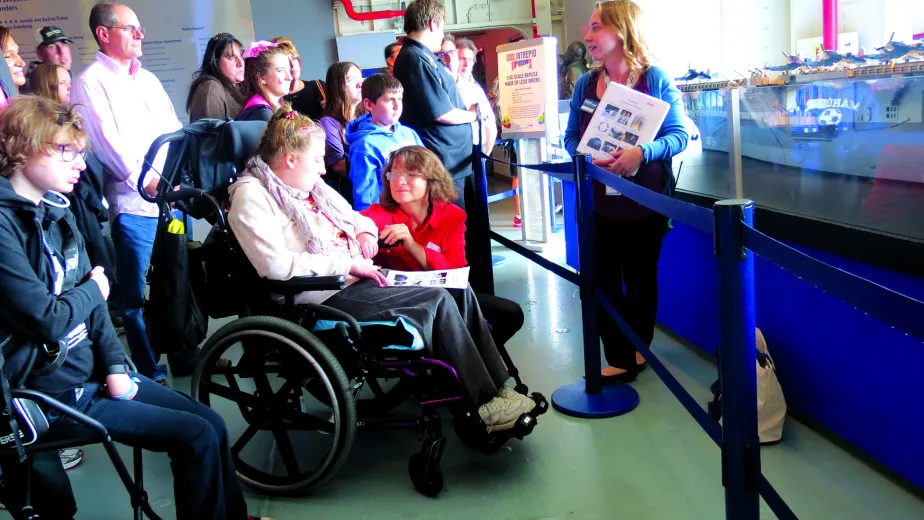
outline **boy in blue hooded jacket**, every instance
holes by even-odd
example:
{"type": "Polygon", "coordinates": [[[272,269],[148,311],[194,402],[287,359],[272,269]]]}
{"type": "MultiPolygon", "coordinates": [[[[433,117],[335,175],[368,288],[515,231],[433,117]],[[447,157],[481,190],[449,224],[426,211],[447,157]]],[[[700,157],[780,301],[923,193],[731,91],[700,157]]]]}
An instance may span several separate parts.
{"type": "Polygon", "coordinates": [[[389,156],[394,150],[411,145],[423,145],[416,131],[398,122],[403,110],[403,88],[399,80],[391,76],[383,74],[375,74],[363,81],[362,90],[363,104],[368,114],[355,119],[347,124],[346,137],[349,147],[349,176],[353,184],[354,210],[360,211],[379,201],[379,197],[383,188],[382,171],[388,162],[389,156]]]}

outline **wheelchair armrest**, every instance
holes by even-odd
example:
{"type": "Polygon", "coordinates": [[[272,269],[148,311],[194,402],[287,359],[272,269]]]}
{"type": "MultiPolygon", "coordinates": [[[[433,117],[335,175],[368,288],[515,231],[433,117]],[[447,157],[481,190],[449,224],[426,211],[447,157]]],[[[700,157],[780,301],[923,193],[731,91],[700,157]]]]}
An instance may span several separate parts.
{"type": "Polygon", "coordinates": [[[299,306],[313,310],[317,313],[336,320],[342,321],[348,324],[351,330],[355,332],[355,336],[351,337],[354,341],[358,341],[361,337],[362,331],[360,324],[352,316],[345,312],[322,304],[317,304],[307,303],[299,306]]]}
{"type": "Polygon", "coordinates": [[[274,294],[278,294],[286,297],[295,295],[302,292],[308,291],[341,290],[346,286],[346,276],[342,275],[334,276],[316,276],[296,277],[286,280],[271,280],[263,278],[259,279],[256,283],[260,288],[267,290],[274,294]]]}
{"type": "Polygon", "coordinates": [[[108,439],[109,435],[107,430],[100,422],[53,398],[43,393],[32,390],[22,389],[11,389],[11,397],[16,398],[30,400],[37,403],[44,409],[52,409],[64,416],[69,418],[92,429],[104,439],[108,439]]]}

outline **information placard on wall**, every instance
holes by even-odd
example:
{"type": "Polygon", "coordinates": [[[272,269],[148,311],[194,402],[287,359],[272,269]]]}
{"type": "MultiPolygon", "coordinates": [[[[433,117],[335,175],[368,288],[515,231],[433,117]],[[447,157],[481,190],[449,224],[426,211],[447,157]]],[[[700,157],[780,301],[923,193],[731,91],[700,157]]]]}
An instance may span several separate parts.
{"type": "MultiPolygon", "coordinates": [[[[122,0],[134,10],[146,32],[143,48],[142,65],[160,79],[172,101],[178,117],[184,123],[188,121],[185,105],[193,73],[198,69],[208,40],[218,32],[227,32],[235,35],[246,46],[255,38],[250,0],[122,0]]],[[[44,26],[58,26],[75,42],[71,46],[73,63],[71,70],[75,77],[94,59],[98,48],[89,28],[89,12],[98,0],[5,0],[0,6],[0,24],[11,29],[12,36],[20,48],[20,55],[28,62],[36,59],[37,31],[44,26]]]]}
{"type": "Polygon", "coordinates": [[[501,127],[502,137],[506,139],[529,138],[544,138],[550,134],[557,135],[558,120],[557,115],[557,39],[549,37],[544,37],[498,46],[498,77],[501,127]]]}

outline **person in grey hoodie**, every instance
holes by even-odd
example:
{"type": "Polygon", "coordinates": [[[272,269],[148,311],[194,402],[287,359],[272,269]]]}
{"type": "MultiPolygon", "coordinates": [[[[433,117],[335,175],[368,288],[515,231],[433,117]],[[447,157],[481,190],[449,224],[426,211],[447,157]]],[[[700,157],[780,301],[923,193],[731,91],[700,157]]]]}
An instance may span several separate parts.
{"type": "Polygon", "coordinates": [[[378,202],[383,188],[382,172],[393,151],[411,145],[422,145],[421,139],[415,131],[399,122],[403,109],[403,86],[395,77],[384,74],[375,74],[366,79],[362,86],[363,105],[368,113],[352,121],[347,125],[346,138],[349,145],[349,175],[353,188],[353,206],[356,211],[361,211],[378,202]]]}

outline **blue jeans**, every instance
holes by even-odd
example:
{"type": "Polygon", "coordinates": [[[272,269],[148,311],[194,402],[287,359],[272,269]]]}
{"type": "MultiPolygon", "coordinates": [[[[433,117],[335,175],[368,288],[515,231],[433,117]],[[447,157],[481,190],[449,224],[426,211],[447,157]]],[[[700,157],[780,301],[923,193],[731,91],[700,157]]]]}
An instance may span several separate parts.
{"type": "MultiPolygon", "coordinates": [[[[112,236],[116,251],[119,276],[119,282],[116,288],[121,306],[124,329],[132,358],[139,372],[149,378],[154,378],[159,357],[151,347],[143,316],[145,297],[146,277],[152,254],[158,221],[157,217],[149,217],[127,214],[121,214],[112,223],[112,236]]],[[[193,363],[198,353],[197,348],[185,352],[169,355],[168,359],[172,367],[183,368],[188,372],[188,365],[193,363]]]]}
{"type": "MultiPolygon", "coordinates": [[[[156,452],[166,452],[170,458],[174,479],[174,493],[178,520],[246,520],[247,507],[235,469],[230,448],[228,431],[222,418],[213,410],[183,394],[166,388],[145,377],[134,374],[140,380],[138,392],[132,401],[117,401],[110,398],[99,382],[89,382],[59,400],[103,424],[115,442],[156,452]]],[[[47,440],[74,438],[86,432],[85,427],[66,418],[57,417],[50,413],[51,426],[47,440]]],[[[60,500],[56,497],[44,497],[40,494],[32,499],[60,500]]],[[[63,468],[58,461],[57,469],[63,474],[63,468]]]]}

